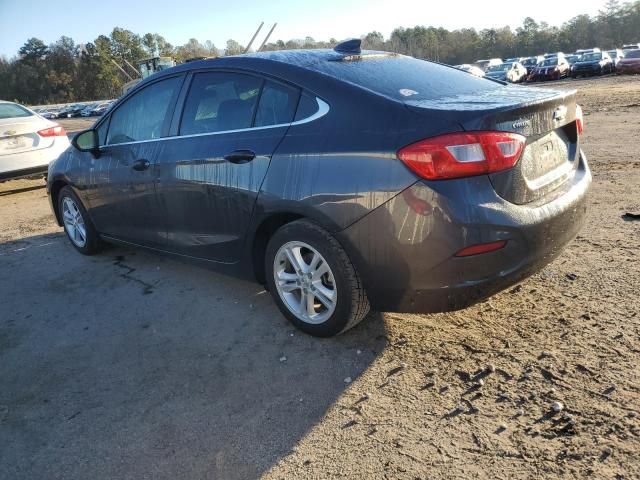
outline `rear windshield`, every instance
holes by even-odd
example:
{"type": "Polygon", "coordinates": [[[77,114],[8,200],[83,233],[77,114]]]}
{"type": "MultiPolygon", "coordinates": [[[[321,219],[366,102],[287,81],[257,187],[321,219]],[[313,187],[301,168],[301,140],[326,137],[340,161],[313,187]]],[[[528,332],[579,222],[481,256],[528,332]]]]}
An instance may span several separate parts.
{"type": "Polygon", "coordinates": [[[413,100],[411,101],[429,100],[463,94],[480,93],[503,88],[502,84],[474,76],[458,69],[405,56],[393,56],[375,57],[349,61],[324,61],[313,64],[306,67],[399,101],[413,100]]]}
{"type": "Polygon", "coordinates": [[[553,66],[558,64],[558,57],[551,57],[543,61],[542,64],[544,66],[553,66]]]}
{"type": "Polygon", "coordinates": [[[23,107],[19,105],[11,103],[0,103],[0,119],[16,118],[23,117],[28,117],[33,115],[30,111],[23,107]]]}
{"type": "Polygon", "coordinates": [[[625,58],[640,58],[640,50],[633,50],[625,53],[625,58]]]}

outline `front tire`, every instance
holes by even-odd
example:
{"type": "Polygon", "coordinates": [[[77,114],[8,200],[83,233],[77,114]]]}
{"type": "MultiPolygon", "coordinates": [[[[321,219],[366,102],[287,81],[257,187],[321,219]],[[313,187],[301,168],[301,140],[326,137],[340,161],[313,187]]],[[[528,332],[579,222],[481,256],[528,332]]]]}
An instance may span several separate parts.
{"type": "Polygon", "coordinates": [[[80,200],[70,186],[66,186],[61,189],[58,199],[58,207],[59,217],[63,223],[65,231],[70,242],[76,250],[85,255],[92,255],[100,251],[102,246],[102,242],[96,230],[80,200]]]}
{"type": "Polygon", "coordinates": [[[298,220],[283,226],[273,235],[268,244],[265,257],[265,269],[268,288],[275,302],[285,317],[299,329],[313,336],[328,337],[344,332],[359,323],[369,313],[369,303],[358,273],[340,244],[331,234],[313,222],[306,220],[298,220]]]}

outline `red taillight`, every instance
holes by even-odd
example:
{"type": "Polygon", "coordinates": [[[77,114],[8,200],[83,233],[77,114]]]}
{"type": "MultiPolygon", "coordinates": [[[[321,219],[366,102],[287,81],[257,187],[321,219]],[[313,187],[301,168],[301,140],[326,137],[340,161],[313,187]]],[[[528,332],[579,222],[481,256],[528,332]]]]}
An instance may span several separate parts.
{"type": "Polygon", "coordinates": [[[454,255],[457,257],[463,257],[486,253],[498,250],[502,248],[507,244],[506,240],[474,245],[467,247],[461,250],[454,255]]]}
{"type": "Polygon", "coordinates": [[[525,146],[526,138],[518,134],[507,132],[480,131],[476,132],[449,134],[431,138],[406,146],[398,151],[398,156],[410,169],[423,178],[432,180],[458,178],[491,173],[512,168],[519,158],[525,146]]]}
{"type": "Polygon", "coordinates": [[[584,126],[584,118],[582,108],[578,105],[576,105],[576,120],[578,135],[582,135],[583,134],[584,126]]]}
{"type": "Polygon", "coordinates": [[[66,132],[62,126],[56,126],[41,130],[37,132],[39,136],[44,137],[66,136],[66,132]]]}

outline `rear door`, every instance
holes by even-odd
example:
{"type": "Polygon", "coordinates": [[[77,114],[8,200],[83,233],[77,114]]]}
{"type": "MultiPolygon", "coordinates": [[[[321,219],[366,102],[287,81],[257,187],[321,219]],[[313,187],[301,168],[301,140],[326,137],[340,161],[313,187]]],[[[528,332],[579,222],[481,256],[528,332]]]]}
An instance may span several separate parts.
{"type": "Polygon", "coordinates": [[[84,154],[91,165],[87,196],[91,209],[91,214],[99,232],[115,238],[151,247],[164,247],[166,243],[166,228],[155,194],[156,163],[169,129],[171,116],[184,76],[174,76],[151,83],[125,100],[98,128],[101,146],[99,158],[94,158],[88,153],[84,154]]]}
{"type": "Polygon", "coordinates": [[[175,138],[165,142],[158,161],[157,195],[166,219],[168,246],[170,251],[194,257],[228,263],[237,261],[260,187],[265,176],[273,153],[284,136],[294,116],[299,96],[299,89],[247,73],[224,71],[204,71],[193,74],[182,109],[174,117],[175,138]]]}

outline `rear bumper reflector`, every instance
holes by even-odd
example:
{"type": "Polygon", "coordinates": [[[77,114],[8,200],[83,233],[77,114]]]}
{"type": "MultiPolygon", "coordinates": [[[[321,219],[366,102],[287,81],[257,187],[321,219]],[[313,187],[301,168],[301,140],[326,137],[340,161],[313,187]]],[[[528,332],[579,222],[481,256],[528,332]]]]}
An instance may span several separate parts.
{"type": "Polygon", "coordinates": [[[464,248],[455,254],[455,257],[464,257],[486,253],[498,250],[502,248],[507,244],[507,240],[503,240],[487,243],[474,245],[464,248]]]}

